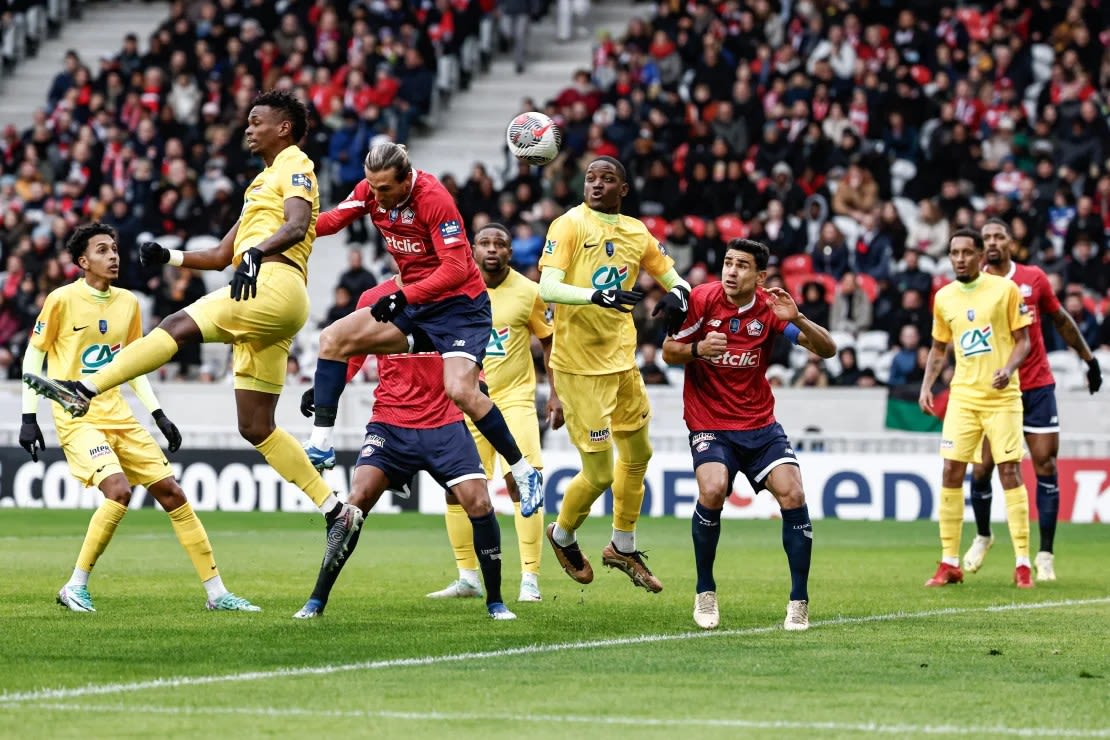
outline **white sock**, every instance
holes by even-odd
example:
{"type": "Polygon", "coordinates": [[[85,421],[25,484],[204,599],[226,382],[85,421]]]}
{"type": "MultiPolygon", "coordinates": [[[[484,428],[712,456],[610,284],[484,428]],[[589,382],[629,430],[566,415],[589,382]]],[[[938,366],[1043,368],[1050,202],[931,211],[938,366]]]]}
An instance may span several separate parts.
{"type": "Polygon", "coordinates": [[[612,541],[615,548],[621,553],[628,554],[635,552],[636,546],[636,540],[635,531],[627,532],[613,529],[612,541]]]}
{"type": "Polygon", "coordinates": [[[954,567],[959,567],[959,557],[942,557],[942,562],[947,565],[954,567]]]}
{"type": "Polygon", "coordinates": [[[90,574],[91,572],[75,568],[69,580],[66,585],[69,586],[87,586],[90,574]]]}
{"type": "Polygon", "coordinates": [[[209,601],[215,601],[229,592],[224,585],[221,576],[217,575],[203,582],[209,601]]]}
{"type": "Polygon", "coordinates": [[[327,450],[332,447],[331,436],[332,427],[314,426],[311,433],[310,440],[310,444],[317,449],[322,450],[327,450]]]}
{"type": "Polygon", "coordinates": [[[557,544],[563,547],[570,546],[576,542],[576,534],[572,531],[569,532],[565,530],[556,522],[552,533],[552,537],[557,544]]]}
{"type": "Polygon", "coordinates": [[[479,571],[475,569],[458,568],[459,575],[459,579],[475,586],[479,586],[479,571]]]}
{"type": "Polygon", "coordinates": [[[534,586],[538,584],[538,575],[535,573],[527,572],[523,572],[521,578],[521,585],[529,584],[534,586]]]}
{"type": "Polygon", "coordinates": [[[1029,557],[1025,556],[1016,557],[1016,567],[1024,566],[1031,567],[1031,562],[1029,557]]]}
{"type": "Polygon", "coordinates": [[[342,504],[332,492],[318,507],[319,511],[325,515],[331,512],[336,506],[342,504]]]}
{"type": "Polygon", "coordinates": [[[518,461],[510,466],[513,477],[519,487],[523,487],[528,477],[534,469],[523,455],[518,461]]]}
{"type": "Polygon", "coordinates": [[[98,395],[99,391],[95,385],[87,380],[79,381],[79,384],[92,396],[98,395]]]}

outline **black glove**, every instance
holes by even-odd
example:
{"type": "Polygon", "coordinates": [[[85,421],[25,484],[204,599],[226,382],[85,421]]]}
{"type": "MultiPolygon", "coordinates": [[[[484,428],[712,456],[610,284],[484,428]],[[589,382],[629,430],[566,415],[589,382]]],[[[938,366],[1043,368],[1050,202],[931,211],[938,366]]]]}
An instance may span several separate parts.
{"type": "Polygon", "coordinates": [[[690,291],[685,286],[679,285],[672,289],[658,301],[651,315],[655,317],[662,313],[665,317],[667,332],[672,335],[678,332],[686,318],[690,291]]]}
{"type": "Polygon", "coordinates": [[[379,322],[386,323],[391,321],[400,314],[408,303],[407,299],[402,290],[397,291],[380,299],[370,308],[372,316],[379,322]]]}
{"type": "Polygon", "coordinates": [[[36,414],[22,414],[22,423],[19,434],[19,443],[31,456],[34,462],[38,462],[38,451],[45,449],[44,438],[38,423],[36,414]]]}
{"type": "Polygon", "coordinates": [[[251,248],[244,253],[231,281],[231,296],[235,301],[246,300],[257,296],[257,279],[263,254],[258,248],[251,248]]]}
{"type": "Polygon", "coordinates": [[[631,313],[634,305],[644,298],[644,293],[637,291],[629,291],[613,288],[611,289],[595,291],[591,297],[592,303],[604,308],[613,309],[625,313],[631,313]]]}
{"type": "Polygon", "coordinates": [[[142,266],[147,267],[167,264],[170,258],[170,251],[156,242],[144,242],[139,247],[140,262],[142,266]]]}
{"type": "Polygon", "coordinates": [[[314,388],[310,387],[302,395],[300,402],[300,411],[303,416],[310,418],[314,415],[315,408],[314,401],[314,388]]]}
{"type": "Polygon", "coordinates": [[[153,411],[152,416],[160,430],[168,441],[168,449],[171,453],[175,452],[181,447],[182,439],[180,432],[176,426],[165,414],[161,409],[153,411]]]}
{"type": "Polygon", "coordinates": [[[1093,357],[1087,361],[1088,368],[1087,375],[1089,393],[1093,395],[1101,388],[1102,382],[1102,375],[1098,359],[1093,357]]]}

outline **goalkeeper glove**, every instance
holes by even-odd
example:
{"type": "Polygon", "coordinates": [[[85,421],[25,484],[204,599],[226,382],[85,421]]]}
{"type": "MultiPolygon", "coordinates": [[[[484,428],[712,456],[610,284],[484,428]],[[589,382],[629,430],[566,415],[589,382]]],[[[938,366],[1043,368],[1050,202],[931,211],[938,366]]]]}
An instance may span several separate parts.
{"type": "Polygon", "coordinates": [[[246,300],[257,296],[257,279],[263,254],[258,248],[250,248],[244,254],[231,280],[231,296],[235,301],[246,300]]]}
{"type": "Polygon", "coordinates": [[[38,451],[45,449],[44,439],[35,414],[23,414],[21,427],[19,434],[19,443],[31,456],[34,462],[38,462],[38,451]]]}
{"type": "Polygon", "coordinates": [[[591,302],[603,308],[613,309],[625,313],[630,313],[636,303],[643,299],[644,293],[637,291],[628,291],[620,289],[613,288],[604,290],[596,290],[591,297],[591,302]]]}
{"type": "Polygon", "coordinates": [[[165,414],[161,409],[157,409],[151,414],[160,430],[168,441],[168,450],[172,453],[180,449],[182,442],[182,437],[180,431],[176,426],[165,414]]]}
{"type": "Polygon", "coordinates": [[[156,242],[145,242],[140,245],[139,250],[140,262],[142,266],[147,267],[168,264],[170,257],[170,251],[156,242]]]}
{"type": "Polygon", "coordinates": [[[682,285],[678,285],[673,288],[658,301],[651,315],[655,317],[661,314],[664,315],[668,334],[674,335],[681,327],[686,317],[689,305],[688,301],[690,293],[689,289],[682,285]]]}
{"type": "Polygon", "coordinates": [[[1097,359],[1093,357],[1087,361],[1088,368],[1087,373],[1088,386],[1090,394],[1094,394],[1101,388],[1102,382],[1101,368],[1097,359]]]}

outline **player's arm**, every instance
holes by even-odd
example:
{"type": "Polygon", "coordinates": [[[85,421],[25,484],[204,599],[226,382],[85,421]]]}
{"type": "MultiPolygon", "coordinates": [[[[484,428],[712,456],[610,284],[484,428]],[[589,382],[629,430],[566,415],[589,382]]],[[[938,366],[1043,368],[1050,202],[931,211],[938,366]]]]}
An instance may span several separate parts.
{"type": "Polygon", "coordinates": [[[1076,350],[1088,366],[1087,375],[1089,391],[1091,394],[1096,393],[1102,386],[1102,376],[1100,366],[1074,320],[1070,314],[1062,307],[1058,306],[1056,311],[1050,314],[1055,327],[1068,346],[1076,350]]]}
{"type": "Polygon", "coordinates": [[[231,264],[234,252],[234,244],[240,221],[236,222],[215,247],[187,252],[182,250],[168,249],[155,242],[144,242],[139,247],[140,261],[143,266],[154,266],[166,264],[198,270],[222,270],[231,264]]]}
{"type": "Polygon", "coordinates": [[[560,429],[565,423],[563,406],[556,391],[553,370],[551,366],[551,353],[553,345],[553,335],[540,339],[543,352],[549,392],[546,410],[551,429],[560,429]]]}
{"type": "Polygon", "coordinates": [[[367,182],[363,180],[355,188],[350,195],[335,207],[319,214],[316,225],[316,236],[325,236],[340,232],[356,220],[369,212],[371,197],[367,182]]]}
{"type": "Polygon", "coordinates": [[[182,438],[180,431],[164,412],[149,380],[145,374],[128,381],[130,386],[141,403],[151,415],[159,429],[165,437],[168,443],[168,450],[172,453],[181,448],[182,438]]]}
{"type": "MultiPolygon", "coordinates": [[[[37,421],[37,412],[39,397],[27,384],[23,384],[22,393],[22,418],[19,436],[19,443],[31,456],[34,462],[38,462],[38,451],[45,449],[44,437],[37,421]]],[[[37,347],[33,342],[28,344],[22,361],[22,371],[24,375],[29,374],[42,375],[46,357],[46,351],[37,347]]]]}
{"type": "Polygon", "coordinates": [[[935,415],[933,394],[932,390],[946,363],[948,351],[948,342],[938,340],[935,336],[927,357],[925,370],[919,395],[919,406],[926,414],[935,415]]]}
{"type": "Polygon", "coordinates": [[[566,275],[580,246],[576,228],[573,222],[565,217],[558,217],[550,226],[539,266],[541,270],[540,297],[544,302],[568,305],[586,305],[591,304],[629,314],[635,305],[645,296],[642,292],[615,288],[600,290],[567,284],[566,275]]]}
{"type": "Polygon", "coordinates": [[[665,248],[651,237],[653,244],[646,249],[641,259],[641,265],[667,292],[657,303],[652,313],[652,318],[663,314],[668,334],[673,334],[681,328],[688,312],[691,287],[675,270],[673,258],[666,254],[665,248]]]}
{"type": "Polygon", "coordinates": [[[313,203],[297,193],[286,196],[283,205],[284,222],[274,233],[253,247],[264,257],[279,254],[303,241],[307,235],[311,220],[313,203]]]}
{"type": "Polygon", "coordinates": [[[1024,326],[1012,331],[1012,335],[1015,345],[1004,367],[995,372],[992,381],[992,386],[996,389],[1003,389],[1008,385],[1013,375],[1028,356],[1031,349],[1031,343],[1028,326],[1024,326]]]}
{"type": "Polygon", "coordinates": [[[811,321],[800,312],[790,293],[781,288],[773,287],[765,290],[770,296],[770,306],[776,317],[788,324],[783,333],[792,343],[799,345],[825,359],[833,357],[837,350],[836,344],[831,335],[825,328],[811,321]]]}

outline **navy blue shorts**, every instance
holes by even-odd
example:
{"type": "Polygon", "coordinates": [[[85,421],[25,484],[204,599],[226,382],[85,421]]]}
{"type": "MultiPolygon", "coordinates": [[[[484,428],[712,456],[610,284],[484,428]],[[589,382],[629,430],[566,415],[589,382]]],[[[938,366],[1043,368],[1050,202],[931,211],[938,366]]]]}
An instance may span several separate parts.
{"type": "Polygon", "coordinates": [[[444,358],[455,356],[466,357],[481,366],[489,343],[492,324],[492,311],[488,293],[484,292],[472,300],[465,296],[456,296],[432,303],[406,306],[403,312],[394,319],[393,323],[405,334],[412,334],[415,327],[423,330],[438,353],[444,358]]]}
{"type": "Polygon", "coordinates": [[[441,427],[416,429],[401,427],[375,422],[368,423],[362,448],[355,466],[371,465],[381,470],[387,477],[391,487],[398,489],[409,483],[420,470],[428,472],[445,490],[467,479],[487,479],[473,439],[464,422],[459,421],[441,427]]]}
{"type": "Polygon", "coordinates": [[[743,473],[756,493],[766,488],[765,481],[772,470],[780,464],[798,464],[795,454],[781,425],[776,422],[762,428],[740,431],[706,431],[690,433],[690,445],[695,471],[702,463],[717,462],[725,465],[728,471],[730,486],[738,472],[743,473]]]}
{"type": "Polygon", "coordinates": [[[1023,417],[1023,429],[1025,433],[1039,434],[1058,433],[1060,429],[1054,384],[1022,391],[1023,417]]]}

